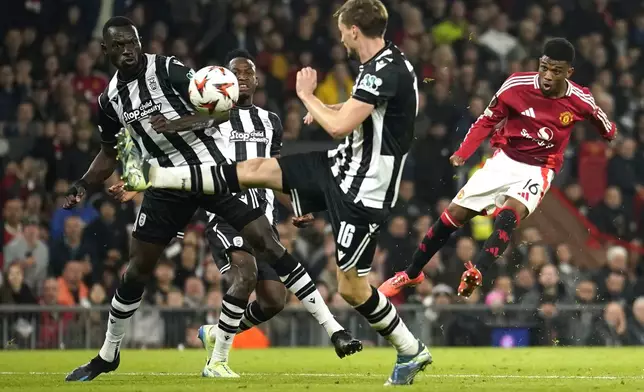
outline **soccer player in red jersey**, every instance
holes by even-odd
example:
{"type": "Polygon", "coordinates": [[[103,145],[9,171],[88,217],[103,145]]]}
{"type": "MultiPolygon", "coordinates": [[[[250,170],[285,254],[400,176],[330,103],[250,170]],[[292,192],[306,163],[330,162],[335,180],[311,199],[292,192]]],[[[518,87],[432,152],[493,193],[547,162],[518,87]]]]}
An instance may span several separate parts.
{"type": "Polygon", "coordinates": [[[506,250],[513,232],[522,220],[534,212],[551,185],[553,177],[563,164],[563,154],[569,141],[573,126],[577,121],[588,120],[595,126],[604,139],[611,140],[616,137],[616,127],[596,104],[589,90],[567,79],[573,74],[574,46],[564,38],[553,38],[545,44],[538,72],[522,72],[511,75],[497,92],[484,112],[472,126],[459,148],[450,158],[451,165],[462,166],[485,139],[491,136],[491,144],[497,151],[468,181],[434,225],[429,230],[413,256],[412,264],[404,271],[398,273],[380,286],[379,290],[388,297],[398,294],[404,287],[417,285],[423,281],[422,269],[430,259],[449,239],[450,235],[475,216],[497,212],[493,232],[472,262],[467,262],[457,293],[467,298],[482,281],[482,274],[506,250]]]}

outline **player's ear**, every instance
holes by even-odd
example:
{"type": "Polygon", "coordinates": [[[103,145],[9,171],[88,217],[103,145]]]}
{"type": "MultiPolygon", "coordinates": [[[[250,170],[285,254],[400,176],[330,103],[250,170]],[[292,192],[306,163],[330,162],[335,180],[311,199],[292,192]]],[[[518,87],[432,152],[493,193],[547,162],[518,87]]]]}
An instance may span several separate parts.
{"type": "Polygon", "coordinates": [[[567,78],[570,78],[574,72],[574,67],[570,66],[567,72],[567,78]]]}
{"type": "Polygon", "coordinates": [[[103,54],[107,55],[107,47],[105,42],[103,41],[102,40],[100,44],[103,54]]]}

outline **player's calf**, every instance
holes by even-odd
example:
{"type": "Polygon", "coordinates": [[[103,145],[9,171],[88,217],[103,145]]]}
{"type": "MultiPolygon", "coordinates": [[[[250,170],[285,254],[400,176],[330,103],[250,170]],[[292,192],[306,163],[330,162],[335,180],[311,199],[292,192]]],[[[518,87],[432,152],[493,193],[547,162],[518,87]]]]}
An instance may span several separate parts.
{"type": "Polygon", "coordinates": [[[476,255],[472,263],[469,262],[465,264],[466,269],[461,278],[461,282],[458,289],[458,294],[465,297],[469,297],[476,288],[482,284],[482,276],[493,263],[499,257],[504,253],[510,243],[511,237],[514,231],[519,225],[522,218],[529,216],[529,210],[520,202],[513,198],[509,198],[499,212],[495,220],[493,233],[488,238],[485,242],[482,249],[476,255]]]}
{"type": "Polygon", "coordinates": [[[248,299],[255,288],[257,281],[257,269],[254,257],[248,253],[239,251],[231,253],[230,268],[226,274],[232,279],[232,285],[224,296],[219,320],[216,328],[209,329],[211,336],[207,337],[209,341],[215,341],[210,363],[226,363],[227,361],[234,337],[238,331],[240,324],[248,303],[248,299]]]}

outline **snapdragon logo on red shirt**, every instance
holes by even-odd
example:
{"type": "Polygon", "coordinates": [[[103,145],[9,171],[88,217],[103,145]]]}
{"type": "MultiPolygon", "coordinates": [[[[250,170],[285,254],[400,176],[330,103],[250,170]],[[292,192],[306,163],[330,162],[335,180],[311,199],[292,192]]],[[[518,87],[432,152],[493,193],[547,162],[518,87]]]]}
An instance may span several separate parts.
{"type": "Polygon", "coordinates": [[[549,142],[553,139],[554,135],[553,131],[547,127],[541,127],[537,132],[537,137],[531,136],[526,129],[522,129],[521,134],[524,138],[530,140],[534,142],[541,147],[548,149],[553,148],[554,144],[549,142]]]}

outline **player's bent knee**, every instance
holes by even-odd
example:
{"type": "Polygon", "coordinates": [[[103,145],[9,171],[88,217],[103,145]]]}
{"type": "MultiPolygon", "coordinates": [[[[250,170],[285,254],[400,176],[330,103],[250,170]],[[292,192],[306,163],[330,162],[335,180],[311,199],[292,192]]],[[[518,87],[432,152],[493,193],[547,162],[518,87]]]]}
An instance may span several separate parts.
{"type": "Polygon", "coordinates": [[[529,209],[520,201],[514,198],[510,197],[508,197],[503,206],[504,208],[508,208],[513,210],[518,214],[520,219],[525,219],[529,214],[529,209]]]}
{"type": "Polygon", "coordinates": [[[237,163],[237,173],[240,184],[246,188],[268,188],[281,191],[282,187],[282,182],[281,169],[276,158],[256,158],[237,163]]]}
{"type": "Polygon", "coordinates": [[[338,270],[338,292],[346,302],[355,307],[364,303],[369,299],[372,294],[372,289],[368,281],[367,277],[358,277],[355,269],[345,272],[338,270]]]}
{"type": "Polygon", "coordinates": [[[230,255],[230,264],[231,266],[229,272],[231,274],[233,282],[232,283],[231,289],[233,293],[238,293],[241,295],[250,295],[255,288],[257,281],[257,269],[254,257],[248,253],[241,251],[233,251],[230,255]]]}
{"type": "Polygon", "coordinates": [[[452,202],[448,207],[447,210],[454,219],[459,222],[464,223],[468,221],[478,214],[477,212],[466,208],[452,202]]]}
{"type": "Polygon", "coordinates": [[[274,234],[272,229],[268,221],[265,216],[262,216],[244,227],[241,232],[243,236],[250,244],[255,252],[256,256],[272,265],[284,255],[285,249],[274,234]]]}

